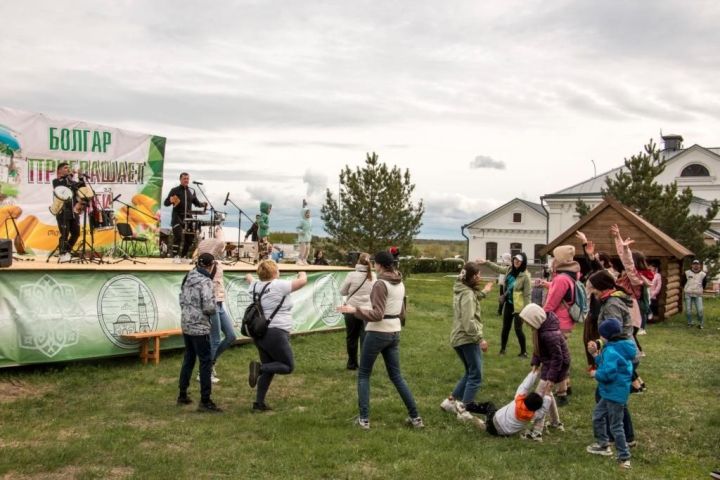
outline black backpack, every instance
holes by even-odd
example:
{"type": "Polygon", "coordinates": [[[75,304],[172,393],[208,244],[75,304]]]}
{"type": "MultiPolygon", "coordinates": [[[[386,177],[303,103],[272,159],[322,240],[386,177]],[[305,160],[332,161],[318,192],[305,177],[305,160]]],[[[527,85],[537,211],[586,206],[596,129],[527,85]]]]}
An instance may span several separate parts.
{"type": "Polygon", "coordinates": [[[283,304],[285,299],[284,296],[269,318],[266,318],[261,303],[262,296],[271,282],[268,282],[262,289],[260,294],[256,294],[255,287],[253,289],[253,301],[247,307],[244,313],[241,326],[241,333],[245,336],[255,339],[260,339],[267,333],[268,326],[283,304]]]}

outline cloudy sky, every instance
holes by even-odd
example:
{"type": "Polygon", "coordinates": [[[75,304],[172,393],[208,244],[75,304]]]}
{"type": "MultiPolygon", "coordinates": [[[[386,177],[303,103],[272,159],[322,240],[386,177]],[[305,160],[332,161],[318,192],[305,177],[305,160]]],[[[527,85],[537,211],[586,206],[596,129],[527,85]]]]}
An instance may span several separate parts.
{"type": "Polygon", "coordinates": [[[318,212],[327,188],[337,192],[339,171],[346,165],[361,166],[367,152],[377,152],[386,163],[409,169],[426,207],[422,238],[460,238],[460,226],[515,197],[539,202],[539,197],[593,176],[593,160],[599,173],[617,166],[652,137],[659,141],[659,132],[683,134],[686,145],[720,146],[720,28],[720,3],[713,1],[532,1],[297,1],[200,2],[123,0],[118,2],[27,0],[3,3],[1,105],[167,136],[165,191],[174,186],[181,169],[203,182],[212,200],[221,203],[227,192],[248,214],[255,214],[261,198],[275,203],[271,228],[293,230],[302,198],[307,197],[315,213],[316,233],[323,234],[318,212]]]}

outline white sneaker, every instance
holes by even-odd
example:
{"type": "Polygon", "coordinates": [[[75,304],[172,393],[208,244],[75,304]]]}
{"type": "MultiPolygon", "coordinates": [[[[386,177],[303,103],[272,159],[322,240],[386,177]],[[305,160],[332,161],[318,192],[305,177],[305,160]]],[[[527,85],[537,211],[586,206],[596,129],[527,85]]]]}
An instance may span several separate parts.
{"type": "Polygon", "coordinates": [[[439,407],[449,413],[453,413],[453,414],[457,413],[456,405],[456,401],[453,399],[447,398],[443,400],[439,407]]]}
{"type": "MultiPolygon", "coordinates": [[[[211,374],[211,383],[215,384],[218,383],[219,383],[220,379],[216,376],[214,370],[213,371],[211,374]]],[[[200,375],[199,371],[196,377],[196,378],[199,383],[200,380],[200,375]]]]}
{"type": "Polygon", "coordinates": [[[59,256],[59,263],[66,263],[71,261],[71,257],[72,258],[70,253],[66,253],[59,256]]]}
{"type": "Polygon", "coordinates": [[[369,419],[365,419],[363,418],[357,417],[354,422],[358,427],[364,430],[369,430],[370,428],[370,424],[369,419]]]}
{"type": "Polygon", "coordinates": [[[637,334],[638,335],[646,335],[647,333],[645,329],[640,329],[637,334]]]}

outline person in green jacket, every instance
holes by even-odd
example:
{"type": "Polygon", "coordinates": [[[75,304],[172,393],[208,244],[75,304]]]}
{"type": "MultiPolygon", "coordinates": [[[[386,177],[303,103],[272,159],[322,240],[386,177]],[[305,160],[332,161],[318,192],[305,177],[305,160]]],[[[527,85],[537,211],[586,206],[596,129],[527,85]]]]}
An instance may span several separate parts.
{"type": "Polygon", "coordinates": [[[505,355],[510,329],[513,324],[520,348],[519,357],[528,357],[526,349],[526,340],[523,330],[523,322],[518,315],[524,306],[530,304],[532,287],[531,277],[527,271],[527,257],[525,253],[521,252],[513,256],[511,266],[505,267],[486,260],[477,260],[478,263],[486,265],[497,273],[505,273],[505,297],[503,311],[503,324],[501,336],[501,347],[500,354],[505,355]]]}
{"type": "Polygon", "coordinates": [[[469,412],[479,412],[479,407],[474,400],[482,381],[482,352],[487,351],[487,343],[483,338],[483,327],[481,321],[481,315],[480,302],[492,288],[492,282],[488,282],[481,291],[480,286],[480,266],[475,262],[466,262],[454,285],[453,294],[453,303],[454,315],[451,336],[451,344],[459,357],[464,367],[464,373],[457,383],[450,396],[441,403],[441,409],[456,414],[458,419],[462,421],[470,421],[480,425],[479,420],[469,412]]]}
{"type": "Polygon", "coordinates": [[[260,201],[260,211],[261,213],[257,222],[258,226],[258,259],[261,260],[268,258],[269,242],[268,244],[269,228],[269,217],[272,208],[272,204],[265,201],[260,201]]]}

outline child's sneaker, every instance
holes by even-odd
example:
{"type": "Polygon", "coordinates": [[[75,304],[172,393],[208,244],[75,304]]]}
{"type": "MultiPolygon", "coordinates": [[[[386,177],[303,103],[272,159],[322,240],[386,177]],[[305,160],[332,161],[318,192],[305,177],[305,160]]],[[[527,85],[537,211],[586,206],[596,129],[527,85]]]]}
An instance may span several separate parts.
{"type": "Polygon", "coordinates": [[[563,432],[565,431],[564,424],[560,421],[556,421],[558,422],[550,422],[546,423],[546,427],[549,428],[547,429],[552,428],[557,430],[563,432]]]}
{"type": "Polygon", "coordinates": [[[457,413],[456,406],[456,400],[448,398],[447,398],[443,400],[439,407],[449,413],[457,413]]]}
{"type": "Polygon", "coordinates": [[[406,420],[406,424],[410,426],[415,429],[421,429],[425,427],[424,423],[421,417],[417,416],[419,417],[412,418],[408,417],[406,420]]]}
{"type": "Polygon", "coordinates": [[[520,436],[524,439],[531,440],[539,442],[543,442],[542,432],[537,431],[533,430],[525,430],[520,436]]]}
{"type": "Polygon", "coordinates": [[[631,463],[629,459],[625,459],[627,460],[620,460],[619,459],[618,464],[621,469],[630,469],[632,468],[631,463]]]}
{"type": "Polygon", "coordinates": [[[355,420],[355,424],[360,428],[364,430],[369,430],[370,428],[370,424],[369,419],[358,417],[355,420]]]}
{"type": "Polygon", "coordinates": [[[593,454],[601,455],[606,456],[612,456],[613,453],[609,445],[603,446],[597,443],[594,443],[586,447],[586,452],[593,454]]]}

